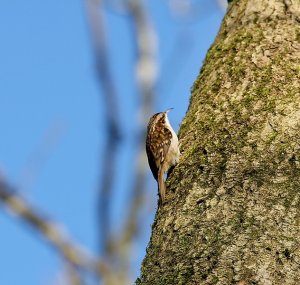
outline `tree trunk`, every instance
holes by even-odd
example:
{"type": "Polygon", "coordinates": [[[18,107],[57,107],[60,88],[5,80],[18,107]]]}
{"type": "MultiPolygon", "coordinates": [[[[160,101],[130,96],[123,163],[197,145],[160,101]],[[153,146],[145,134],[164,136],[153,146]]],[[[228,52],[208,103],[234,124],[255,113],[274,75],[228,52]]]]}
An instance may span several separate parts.
{"type": "Polygon", "coordinates": [[[206,58],[204,65],[193,87],[189,109],[180,129],[180,138],[182,155],[180,161],[168,178],[166,204],[158,210],[154,224],[152,235],[137,284],[149,285],[196,284],[241,284],[275,285],[300,284],[300,107],[300,0],[235,0],[230,3],[220,31],[206,58]]]}

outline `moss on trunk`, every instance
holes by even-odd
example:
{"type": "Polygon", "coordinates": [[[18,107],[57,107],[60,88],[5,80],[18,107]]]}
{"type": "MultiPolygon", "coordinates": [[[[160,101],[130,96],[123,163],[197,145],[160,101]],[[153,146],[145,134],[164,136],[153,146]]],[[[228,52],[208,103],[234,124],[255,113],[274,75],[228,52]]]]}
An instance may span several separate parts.
{"type": "Polygon", "coordinates": [[[142,265],[141,276],[136,283],[144,285],[173,284],[253,284],[264,285],[299,284],[300,276],[300,109],[300,0],[238,0],[231,3],[215,42],[209,51],[202,69],[194,84],[189,109],[180,129],[180,138],[182,155],[179,163],[168,178],[167,204],[158,210],[146,256],[142,265]]]}

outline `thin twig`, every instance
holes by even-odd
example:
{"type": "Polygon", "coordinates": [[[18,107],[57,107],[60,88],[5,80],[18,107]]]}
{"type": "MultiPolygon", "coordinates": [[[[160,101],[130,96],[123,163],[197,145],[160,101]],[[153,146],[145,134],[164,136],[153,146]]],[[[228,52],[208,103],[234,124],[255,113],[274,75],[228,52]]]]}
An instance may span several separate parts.
{"type": "Polygon", "coordinates": [[[111,200],[114,178],[115,177],[116,155],[117,148],[120,141],[120,127],[117,103],[117,95],[110,71],[109,66],[104,24],[104,19],[103,14],[100,8],[101,1],[93,0],[86,0],[86,4],[92,39],[94,50],[96,65],[96,70],[98,81],[101,85],[103,92],[105,116],[104,117],[106,128],[106,141],[104,150],[100,156],[100,160],[102,164],[102,171],[99,189],[98,208],[99,230],[99,246],[105,257],[109,258],[111,254],[111,240],[110,233],[111,231],[109,222],[110,218],[109,215],[111,204],[111,200]]]}
{"type": "Polygon", "coordinates": [[[76,269],[77,277],[81,276],[80,270],[81,270],[95,274],[98,278],[108,276],[108,267],[103,261],[97,260],[90,255],[78,245],[65,235],[59,226],[55,223],[51,221],[30,205],[9,185],[0,177],[0,201],[5,205],[20,218],[43,236],[64,259],[69,264],[71,268],[76,269]]]}
{"type": "MultiPolygon", "coordinates": [[[[145,127],[152,112],[154,95],[153,89],[156,81],[157,74],[156,51],[156,39],[154,31],[149,21],[144,8],[139,0],[129,0],[128,7],[131,16],[134,29],[134,40],[136,43],[136,52],[137,56],[136,65],[137,80],[140,88],[141,98],[141,107],[139,111],[140,118],[137,137],[138,148],[136,165],[135,184],[130,194],[130,198],[131,203],[128,207],[129,211],[121,236],[118,240],[118,245],[114,243],[109,249],[109,241],[111,240],[108,214],[112,189],[112,183],[114,178],[113,173],[116,159],[115,154],[118,141],[114,134],[118,134],[117,129],[118,125],[116,121],[112,121],[109,115],[107,120],[109,133],[107,140],[107,147],[105,153],[100,199],[101,203],[99,209],[99,219],[101,216],[101,231],[103,239],[101,243],[107,244],[104,248],[107,257],[121,263],[120,268],[115,273],[122,278],[118,284],[125,284],[128,279],[130,262],[129,257],[130,248],[136,234],[139,214],[142,205],[143,191],[147,167],[144,147],[145,127]],[[115,250],[111,250],[113,246],[115,250]]],[[[87,0],[87,5],[97,64],[97,71],[102,83],[105,96],[115,101],[106,101],[107,108],[114,119],[118,118],[116,105],[116,95],[114,88],[109,70],[107,51],[105,44],[104,23],[103,15],[99,9],[99,2],[92,0],[87,0]]]]}
{"type": "Polygon", "coordinates": [[[138,127],[138,133],[137,138],[138,148],[136,164],[135,182],[133,189],[130,194],[131,205],[129,207],[129,211],[122,234],[120,241],[120,247],[123,275],[128,274],[130,261],[129,259],[131,246],[137,233],[139,214],[144,200],[143,198],[144,194],[143,191],[147,170],[147,164],[145,152],[145,131],[148,120],[153,111],[154,93],[154,88],[157,76],[156,44],[156,35],[144,8],[140,0],[128,0],[128,9],[131,16],[134,29],[134,39],[136,43],[136,49],[137,57],[136,64],[137,80],[139,85],[141,97],[140,120],[140,124],[138,127]]]}

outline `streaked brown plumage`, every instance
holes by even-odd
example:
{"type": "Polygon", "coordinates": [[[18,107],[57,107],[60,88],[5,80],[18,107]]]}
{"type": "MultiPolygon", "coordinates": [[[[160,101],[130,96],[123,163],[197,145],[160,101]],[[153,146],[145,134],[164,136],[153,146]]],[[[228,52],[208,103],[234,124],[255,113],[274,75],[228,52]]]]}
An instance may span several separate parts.
{"type": "Polygon", "coordinates": [[[147,130],[146,146],[146,150],[148,158],[149,165],[151,169],[153,176],[157,180],[158,184],[160,199],[160,203],[163,204],[165,199],[165,189],[164,174],[169,168],[177,163],[179,159],[180,153],[178,145],[178,139],[176,134],[170,124],[168,119],[167,114],[171,109],[166,110],[168,111],[157,113],[150,118],[147,130]]]}

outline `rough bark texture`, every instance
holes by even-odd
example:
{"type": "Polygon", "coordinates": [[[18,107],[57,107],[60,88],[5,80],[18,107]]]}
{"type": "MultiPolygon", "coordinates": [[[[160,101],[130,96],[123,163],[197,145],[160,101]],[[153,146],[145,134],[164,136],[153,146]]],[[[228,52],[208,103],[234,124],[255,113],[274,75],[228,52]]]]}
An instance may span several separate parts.
{"type": "Polygon", "coordinates": [[[237,0],[231,2],[219,33],[207,56],[203,67],[194,85],[189,109],[180,129],[180,137],[182,156],[179,163],[168,178],[167,203],[159,209],[154,223],[152,235],[142,267],[141,277],[135,283],[145,285],[170,284],[257,284],[262,285],[287,284],[300,284],[300,78],[300,0],[237,0]]]}

